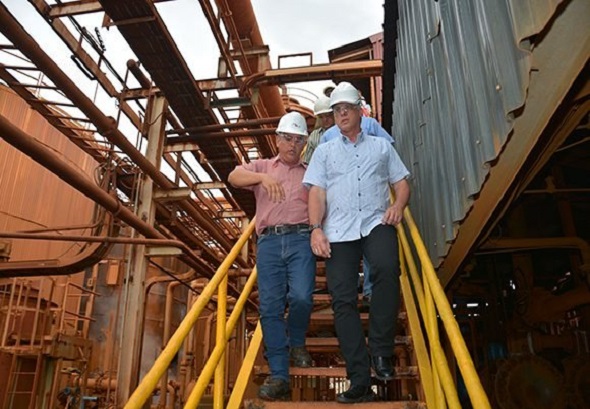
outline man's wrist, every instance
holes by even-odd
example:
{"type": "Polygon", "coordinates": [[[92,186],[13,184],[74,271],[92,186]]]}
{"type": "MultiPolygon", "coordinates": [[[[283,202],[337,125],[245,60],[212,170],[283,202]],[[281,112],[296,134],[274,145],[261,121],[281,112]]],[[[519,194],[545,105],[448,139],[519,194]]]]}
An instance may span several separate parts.
{"type": "Polygon", "coordinates": [[[310,232],[312,232],[317,229],[322,229],[322,224],[318,224],[320,223],[316,224],[310,224],[309,227],[310,232]]]}

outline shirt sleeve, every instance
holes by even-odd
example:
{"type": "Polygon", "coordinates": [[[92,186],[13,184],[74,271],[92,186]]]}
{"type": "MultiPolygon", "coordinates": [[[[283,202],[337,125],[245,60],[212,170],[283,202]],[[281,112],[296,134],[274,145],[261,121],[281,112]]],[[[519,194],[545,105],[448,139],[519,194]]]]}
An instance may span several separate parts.
{"type": "Polygon", "coordinates": [[[333,125],[333,126],[326,130],[322,135],[320,139],[320,144],[322,144],[329,141],[337,136],[339,132],[339,128],[335,125],[333,125]]]}
{"type": "Polygon", "coordinates": [[[385,139],[391,143],[395,143],[394,139],[380,124],[377,120],[371,117],[366,117],[367,118],[362,122],[366,122],[366,127],[365,131],[367,134],[377,136],[385,139]]]}
{"type": "MultiPolygon", "coordinates": [[[[262,163],[260,160],[254,160],[249,163],[245,163],[241,165],[238,166],[238,168],[243,168],[244,170],[251,171],[256,173],[260,173],[263,172],[263,168],[262,163]]],[[[259,186],[258,183],[257,185],[253,185],[242,187],[242,189],[249,190],[255,192],[259,186]]]]}
{"type": "Polygon", "coordinates": [[[313,131],[309,137],[303,157],[303,162],[307,164],[309,163],[312,157],[315,150],[320,142],[320,129],[317,129],[313,131]]]}
{"type": "Polygon", "coordinates": [[[327,185],[326,169],[327,157],[327,152],[326,145],[323,144],[318,146],[307,168],[302,182],[305,187],[309,189],[313,186],[317,186],[326,189],[327,185]]]}

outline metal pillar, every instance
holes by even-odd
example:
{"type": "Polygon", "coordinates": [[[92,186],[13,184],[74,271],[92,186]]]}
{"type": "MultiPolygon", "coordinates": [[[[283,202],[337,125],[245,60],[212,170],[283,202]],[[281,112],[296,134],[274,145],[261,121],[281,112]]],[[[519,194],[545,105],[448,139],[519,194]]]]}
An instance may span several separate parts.
{"type": "MultiPolygon", "coordinates": [[[[144,320],[145,282],[148,265],[146,256],[145,245],[131,246],[129,273],[125,284],[126,292],[124,315],[125,323],[122,327],[122,334],[118,374],[117,406],[121,406],[126,403],[138,383],[140,367],[144,320]]],[[[165,120],[166,100],[162,97],[152,97],[149,102],[147,122],[150,126],[148,132],[148,143],[146,155],[146,159],[157,168],[159,168],[163,151],[165,120]]],[[[153,201],[154,181],[144,173],[139,191],[139,204],[137,208],[137,216],[151,225],[154,221],[156,208],[153,201]]]]}

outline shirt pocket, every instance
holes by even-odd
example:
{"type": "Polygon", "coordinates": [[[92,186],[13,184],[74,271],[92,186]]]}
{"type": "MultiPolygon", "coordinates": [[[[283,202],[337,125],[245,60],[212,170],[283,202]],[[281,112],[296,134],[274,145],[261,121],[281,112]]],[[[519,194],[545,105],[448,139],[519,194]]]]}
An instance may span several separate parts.
{"type": "Polygon", "coordinates": [[[333,157],[329,157],[327,163],[327,177],[330,178],[336,176],[342,175],[348,173],[350,170],[351,164],[350,160],[342,155],[334,155],[333,157]]]}

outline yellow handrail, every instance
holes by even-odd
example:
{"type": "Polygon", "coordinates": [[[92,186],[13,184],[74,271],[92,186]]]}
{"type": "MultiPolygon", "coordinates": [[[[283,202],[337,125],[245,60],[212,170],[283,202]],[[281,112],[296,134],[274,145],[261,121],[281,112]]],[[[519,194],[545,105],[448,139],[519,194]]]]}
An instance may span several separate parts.
{"type": "Polygon", "coordinates": [[[262,329],[260,321],[259,321],[242,364],[233,389],[232,393],[228,402],[227,409],[239,409],[246,389],[249,381],[251,372],[253,368],[258,352],[262,342],[262,329]]]}
{"type": "MultiPolygon", "coordinates": [[[[216,344],[226,344],[226,325],[227,303],[227,291],[228,277],[226,275],[220,284],[218,291],[217,315],[216,344]]],[[[224,402],[225,382],[225,353],[222,354],[215,370],[213,401],[213,409],[223,409],[224,402]]]]}
{"type": "Polygon", "coordinates": [[[193,327],[202,311],[209,302],[216,289],[227,273],[242,248],[253,232],[255,227],[253,219],[238,240],[226,258],[221,264],[214,275],[211,279],[187,314],[150,370],[141,381],[124,408],[127,409],[140,409],[151,395],[158,382],[181,347],[184,340],[193,327]]]}
{"type": "Polygon", "coordinates": [[[195,409],[198,405],[218,363],[226,348],[231,334],[237,323],[246,302],[256,282],[257,274],[257,269],[254,267],[242,292],[227,322],[225,329],[225,339],[217,343],[203,369],[184,406],[185,409],[195,409]]]}
{"type": "MultiPolygon", "coordinates": [[[[484,409],[490,409],[489,401],[484,391],[443,289],[435,272],[410,211],[407,207],[404,212],[404,219],[422,268],[422,277],[419,276],[407,236],[402,225],[397,227],[400,250],[400,263],[401,269],[400,282],[414,343],[426,403],[428,407],[453,409],[460,408],[457,392],[445,354],[440,343],[437,321],[437,310],[442,320],[473,406],[484,409]],[[421,328],[414,298],[417,302],[430,344],[430,357],[427,350],[421,328]]],[[[185,404],[185,409],[193,409],[197,407],[212,377],[215,372],[214,397],[214,408],[219,409],[223,408],[224,382],[224,355],[230,336],[236,325],[256,281],[257,272],[254,268],[227,322],[225,322],[226,309],[227,271],[254,230],[253,219],[188,313],[150,370],[126,404],[125,408],[141,408],[151,394],[204,308],[210,300],[216,289],[218,290],[218,320],[215,346],[185,404]]],[[[227,409],[236,409],[240,406],[262,339],[261,327],[259,322],[227,405],[227,409]]]]}
{"type": "Polygon", "coordinates": [[[417,311],[408,277],[404,254],[404,249],[400,248],[400,264],[401,268],[400,283],[411,333],[419,369],[420,378],[426,401],[427,407],[435,407],[435,399],[433,387],[433,382],[430,358],[428,354],[417,311]]]}
{"type": "MultiPolygon", "coordinates": [[[[409,229],[416,250],[421,262],[425,283],[428,283],[429,291],[430,295],[425,294],[426,298],[432,297],[449,338],[452,349],[457,360],[458,365],[464,380],[472,405],[476,408],[487,409],[491,408],[489,401],[478,376],[476,370],[449,303],[432,264],[413,218],[407,207],[404,212],[404,219],[409,229]]],[[[440,358],[437,353],[438,360],[440,358]]]]}
{"type": "Polygon", "coordinates": [[[445,396],[442,392],[441,387],[441,380],[443,383],[442,387],[447,393],[447,400],[452,408],[460,408],[458,397],[456,393],[456,389],[451,376],[447,361],[441,346],[436,325],[436,318],[434,309],[430,305],[433,299],[429,298],[430,292],[425,289],[422,285],[422,281],[418,275],[416,266],[405,231],[402,226],[398,226],[398,238],[401,246],[404,252],[405,260],[407,262],[412,284],[414,285],[416,295],[422,318],[424,322],[429,341],[432,365],[432,374],[434,393],[436,404],[435,408],[442,408],[446,407],[445,396]]]}

